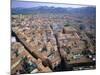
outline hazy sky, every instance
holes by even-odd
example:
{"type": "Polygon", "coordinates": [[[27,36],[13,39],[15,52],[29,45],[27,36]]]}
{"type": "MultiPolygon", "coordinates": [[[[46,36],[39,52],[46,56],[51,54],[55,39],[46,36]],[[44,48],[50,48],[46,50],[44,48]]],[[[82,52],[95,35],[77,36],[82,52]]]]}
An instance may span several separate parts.
{"type": "Polygon", "coordinates": [[[64,4],[60,4],[48,3],[39,3],[33,2],[21,1],[12,0],[12,8],[20,7],[27,8],[35,7],[40,6],[47,6],[52,7],[50,6],[55,7],[70,7],[75,8],[84,7],[86,6],[78,5],[72,5],[64,4]]]}

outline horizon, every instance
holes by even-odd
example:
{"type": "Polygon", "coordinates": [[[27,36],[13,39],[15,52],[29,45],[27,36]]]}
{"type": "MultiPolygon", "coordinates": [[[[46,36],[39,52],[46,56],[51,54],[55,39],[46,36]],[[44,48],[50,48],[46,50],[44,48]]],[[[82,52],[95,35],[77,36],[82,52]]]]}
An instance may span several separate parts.
{"type": "MultiPolygon", "coordinates": [[[[47,3],[43,2],[42,4],[42,2],[38,2],[28,1],[22,1],[12,0],[11,4],[11,8],[29,8],[38,7],[45,6],[49,7],[53,7],[57,8],[55,7],[68,8],[77,8],[86,7],[90,7],[87,5],[81,5],[67,4],[61,4],[51,3],[47,3]]],[[[92,7],[92,6],[91,5],[91,7],[92,7]]]]}

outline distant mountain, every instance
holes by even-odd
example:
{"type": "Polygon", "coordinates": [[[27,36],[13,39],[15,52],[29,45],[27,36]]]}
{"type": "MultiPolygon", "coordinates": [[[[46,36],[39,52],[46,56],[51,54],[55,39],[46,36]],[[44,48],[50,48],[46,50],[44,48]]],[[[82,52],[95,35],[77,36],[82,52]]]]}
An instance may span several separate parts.
{"type": "Polygon", "coordinates": [[[94,7],[85,7],[81,8],[76,8],[71,10],[71,12],[78,13],[91,14],[97,13],[96,12],[96,8],[94,7]]]}
{"type": "Polygon", "coordinates": [[[10,13],[15,14],[26,14],[39,13],[75,13],[88,14],[92,14],[96,13],[96,8],[94,7],[89,7],[75,8],[66,8],[54,7],[42,6],[38,6],[40,7],[26,8],[12,8],[12,12],[10,13]]]}

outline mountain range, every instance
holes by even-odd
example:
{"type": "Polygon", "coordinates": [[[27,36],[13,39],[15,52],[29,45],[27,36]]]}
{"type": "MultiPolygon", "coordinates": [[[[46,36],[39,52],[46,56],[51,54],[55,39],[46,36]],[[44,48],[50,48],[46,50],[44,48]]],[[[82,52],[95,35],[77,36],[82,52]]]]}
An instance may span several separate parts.
{"type": "Polygon", "coordinates": [[[39,7],[25,8],[20,8],[22,7],[16,8],[11,8],[11,13],[14,14],[28,14],[41,13],[75,13],[88,14],[95,14],[96,12],[96,7],[88,7],[74,8],[69,8],[55,7],[41,6],[37,6],[39,7]]]}

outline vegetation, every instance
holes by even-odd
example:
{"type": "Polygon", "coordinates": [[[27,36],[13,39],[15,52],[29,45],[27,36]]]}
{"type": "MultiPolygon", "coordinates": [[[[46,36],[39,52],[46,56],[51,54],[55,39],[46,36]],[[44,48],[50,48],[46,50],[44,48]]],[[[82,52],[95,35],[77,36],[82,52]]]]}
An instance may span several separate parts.
{"type": "Polygon", "coordinates": [[[65,23],[64,27],[65,25],[65,27],[70,26],[72,25],[68,22],[66,23],[65,23]]]}

